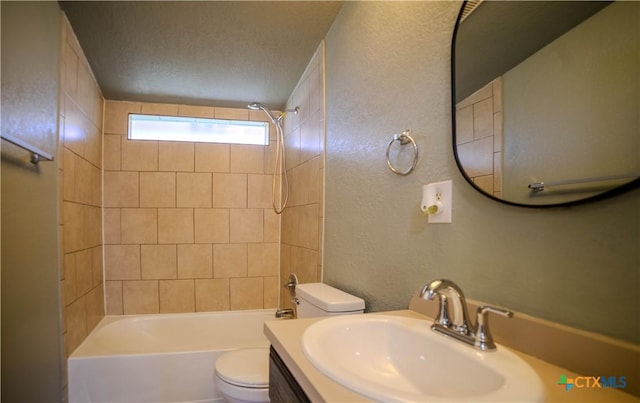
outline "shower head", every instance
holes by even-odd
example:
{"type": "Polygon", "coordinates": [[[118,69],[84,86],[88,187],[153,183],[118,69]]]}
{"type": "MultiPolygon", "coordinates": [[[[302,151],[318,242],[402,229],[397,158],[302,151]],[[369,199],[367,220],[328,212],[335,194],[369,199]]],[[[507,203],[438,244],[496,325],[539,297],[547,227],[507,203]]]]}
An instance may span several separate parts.
{"type": "Polygon", "coordinates": [[[275,124],[280,120],[280,117],[276,118],[271,111],[271,110],[262,104],[257,102],[253,102],[248,105],[248,108],[252,110],[262,110],[269,117],[271,121],[275,124]]]}

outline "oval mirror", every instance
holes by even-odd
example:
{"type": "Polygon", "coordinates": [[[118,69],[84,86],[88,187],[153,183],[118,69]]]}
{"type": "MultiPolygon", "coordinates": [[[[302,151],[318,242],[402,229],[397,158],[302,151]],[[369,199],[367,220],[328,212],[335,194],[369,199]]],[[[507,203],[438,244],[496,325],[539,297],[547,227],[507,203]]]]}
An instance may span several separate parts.
{"type": "Polygon", "coordinates": [[[458,166],[469,183],[487,196],[509,204],[528,206],[557,206],[602,198],[637,187],[640,181],[640,2],[470,1],[464,3],[456,23],[452,46],[453,146],[458,166]]]}

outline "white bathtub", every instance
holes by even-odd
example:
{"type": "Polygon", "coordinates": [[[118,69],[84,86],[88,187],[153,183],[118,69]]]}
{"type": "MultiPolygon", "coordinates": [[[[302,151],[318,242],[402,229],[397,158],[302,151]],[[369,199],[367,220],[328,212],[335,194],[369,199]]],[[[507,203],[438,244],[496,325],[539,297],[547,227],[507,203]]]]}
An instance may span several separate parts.
{"type": "Polygon", "coordinates": [[[274,310],[253,310],[204,313],[170,314],[126,316],[107,316],[72,354],[68,361],[69,402],[211,402],[223,399],[214,384],[214,367],[216,359],[226,351],[247,347],[268,347],[269,343],[263,333],[263,325],[266,320],[274,320],[274,310]]]}

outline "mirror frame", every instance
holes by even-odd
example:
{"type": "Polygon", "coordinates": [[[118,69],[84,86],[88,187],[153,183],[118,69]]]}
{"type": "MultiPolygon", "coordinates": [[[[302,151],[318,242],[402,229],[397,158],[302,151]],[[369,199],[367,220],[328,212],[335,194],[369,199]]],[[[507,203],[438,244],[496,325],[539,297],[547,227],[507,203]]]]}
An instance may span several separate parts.
{"type": "Polygon", "coordinates": [[[498,202],[512,206],[534,208],[544,208],[567,207],[597,201],[613,197],[640,187],[640,178],[637,178],[627,183],[602,192],[598,194],[579,199],[559,203],[539,204],[530,204],[514,202],[496,197],[486,192],[476,185],[466,172],[459,158],[456,142],[456,74],[455,76],[456,43],[457,35],[464,9],[468,1],[464,0],[462,4],[456,20],[453,32],[451,47],[451,102],[452,136],[452,145],[454,157],[457,166],[460,172],[467,182],[477,191],[483,195],[498,202]]]}

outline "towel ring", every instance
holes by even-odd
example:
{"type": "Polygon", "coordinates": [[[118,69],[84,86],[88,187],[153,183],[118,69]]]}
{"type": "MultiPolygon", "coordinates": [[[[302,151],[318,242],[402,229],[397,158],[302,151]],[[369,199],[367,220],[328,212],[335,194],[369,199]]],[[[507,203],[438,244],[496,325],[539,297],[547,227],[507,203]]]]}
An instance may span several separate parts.
{"type": "Polygon", "coordinates": [[[392,172],[398,175],[407,175],[412,172],[416,165],[418,161],[418,148],[416,143],[410,134],[412,130],[408,129],[399,134],[394,134],[393,138],[386,148],[386,161],[389,168],[392,172]],[[391,164],[389,156],[390,152],[390,148],[395,141],[399,141],[401,145],[405,145],[411,143],[413,147],[413,151],[414,155],[412,164],[409,168],[403,171],[398,170],[391,164]]]}

